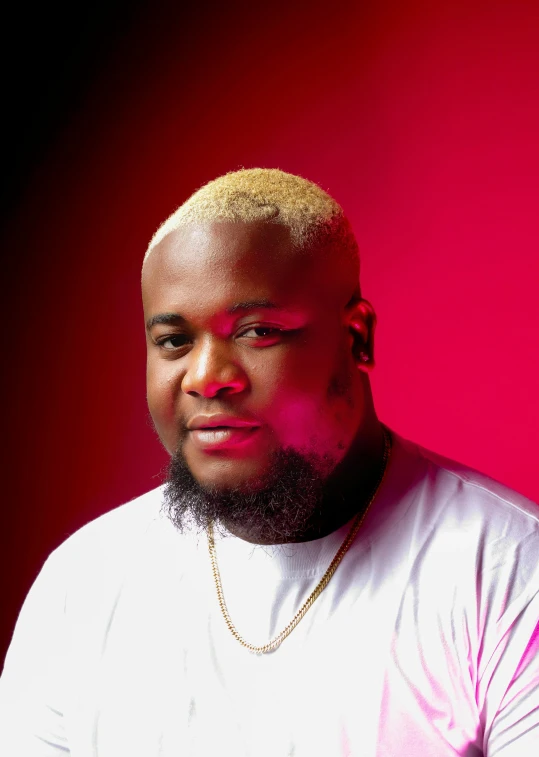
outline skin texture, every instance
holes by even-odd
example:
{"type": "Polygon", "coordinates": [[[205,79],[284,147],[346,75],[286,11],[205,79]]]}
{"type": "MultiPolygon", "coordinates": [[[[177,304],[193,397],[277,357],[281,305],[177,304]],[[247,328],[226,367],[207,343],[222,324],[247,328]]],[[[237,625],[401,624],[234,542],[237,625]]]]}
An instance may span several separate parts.
{"type": "MultiPolygon", "coordinates": [[[[382,429],[374,411],[368,375],[373,365],[373,338],[375,318],[371,305],[360,297],[355,262],[337,256],[335,251],[298,251],[291,243],[288,228],[276,224],[211,222],[183,227],[167,235],[145,261],[142,280],[144,312],[147,329],[147,389],[149,409],[159,437],[170,455],[179,449],[196,482],[207,488],[253,490],[262,485],[273,455],[280,450],[292,450],[316,460],[321,476],[346,479],[353,469],[355,511],[341,505],[337,512],[328,502],[318,537],[344,524],[358,508],[358,493],[366,492],[378,474],[383,445],[382,429]],[[219,413],[239,418],[257,426],[235,445],[205,448],[196,442],[197,433],[187,428],[196,416],[219,413]]],[[[249,541],[257,541],[256,535],[235,526],[235,533],[249,541]]],[[[298,542],[313,535],[298,533],[298,542]]]]}

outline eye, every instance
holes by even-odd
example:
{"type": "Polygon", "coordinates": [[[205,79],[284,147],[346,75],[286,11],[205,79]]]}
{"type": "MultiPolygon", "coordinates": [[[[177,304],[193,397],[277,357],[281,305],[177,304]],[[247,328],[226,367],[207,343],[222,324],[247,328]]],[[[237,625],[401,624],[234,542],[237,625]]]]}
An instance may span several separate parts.
{"type": "Polygon", "coordinates": [[[286,332],[282,329],[276,326],[270,325],[255,325],[247,327],[237,335],[237,338],[247,346],[256,348],[261,347],[269,347],[282,342],[286,332]]]}
{"type": "Polygon", "coordinates": [[[244,337],[257,339],[266,337],[271,336],[279,336],[282,332],[281,330],[275,327],[267,326],[256,326],[250,328],[242,333],[241,336],[244,337]]]}
{"type": "Polygon", "coordinates": [[[176,334],[169,336],[163,337],[157,340],[156,339],[156,344],[163,349],[168,351],[172,351],[180,348],[188,344],[189,340],[186,334],[176,334]]]}

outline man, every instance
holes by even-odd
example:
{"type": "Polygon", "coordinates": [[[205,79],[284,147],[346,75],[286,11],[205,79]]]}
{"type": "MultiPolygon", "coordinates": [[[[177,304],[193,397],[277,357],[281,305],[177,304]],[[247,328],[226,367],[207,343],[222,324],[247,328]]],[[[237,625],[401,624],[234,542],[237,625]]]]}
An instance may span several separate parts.
{"type": "Polygon", "coordinates": [[[434,455],[390,432],[376,417],[370,388],[376,314],[360,295],[357,244],[341,207],[316,185],[277,170],[252,169],[229,174],[201,188],[156,232],[144,260],[142,283],[148,350],[148,403],[157,433],[172,459],[167,484],[103,516],[70,537],[47,561],[21,612],[2,678],[4,755],[31,757],[70,754],[74,757],[353,756],[372,757],[446,755],[523,757],[539,755],[539,520],[536,506],[487,477],[434,455]]]}

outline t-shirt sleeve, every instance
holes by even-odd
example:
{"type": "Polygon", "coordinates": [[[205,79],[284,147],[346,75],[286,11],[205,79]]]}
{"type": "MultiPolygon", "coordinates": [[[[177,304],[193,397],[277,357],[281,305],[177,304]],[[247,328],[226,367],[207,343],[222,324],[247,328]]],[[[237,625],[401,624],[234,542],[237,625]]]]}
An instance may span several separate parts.
{"type": "Polygon", "coordinates": [[[521,543],[518,556],[511,570],[511,580],[504,586],[503,599],[495,614],[496,643],[490,644],[487,639],[483,649],[484,662],[480,686],[485,692],[482,707],[485,725],[484,757],[526,757],[539,754],[539,551],[537,538],[531,538],[525,543],[521,543]]]}
{"type": "Polygon", "coordinates": [[[70,751],[64,727],[64,703],[66,699],[66,657],[68,645],[65,617],[66,575],[54,552],[46,562],[30,590],[19,615],[0,681],[0,754],[12,757],[55,757],[69,755],[70,751]]]}

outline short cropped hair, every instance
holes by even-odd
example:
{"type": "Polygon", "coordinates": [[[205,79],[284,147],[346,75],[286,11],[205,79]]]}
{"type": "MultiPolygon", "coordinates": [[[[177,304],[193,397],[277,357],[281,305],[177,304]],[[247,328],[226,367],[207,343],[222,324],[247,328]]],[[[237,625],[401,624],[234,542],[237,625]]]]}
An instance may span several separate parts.
{"type": "Polygon", "coordinates": [[[357,242],[350,224],[341,206],[328,194],[316,184],[301,177],[277,169],[253,168],[227,173],[204,185],[193,194],[158,228],[151,241],[145,257],[170,233],[183,226],[203,222],[221,221],[238,222],[252,222],[261,221],[285,226],[289,228],[293,245],[300,250],[309,250],[317,248],[330,248],[351,257],[357,265],[359,259],[357,242]]]}

